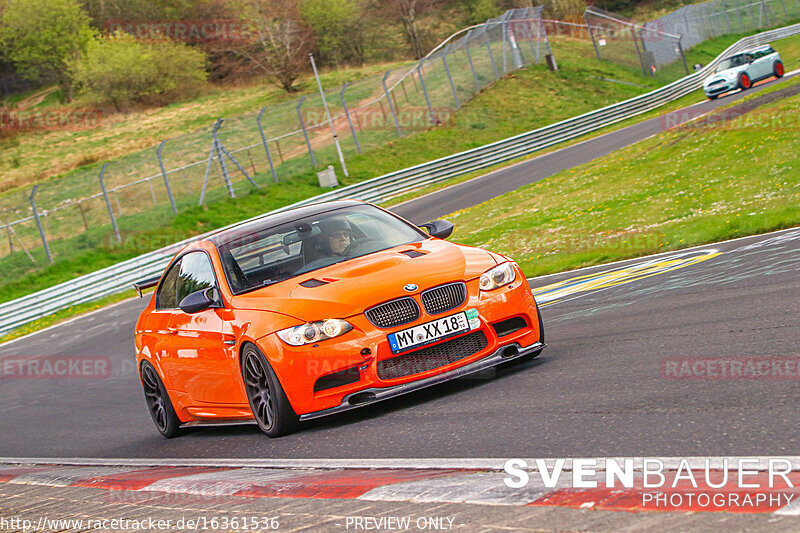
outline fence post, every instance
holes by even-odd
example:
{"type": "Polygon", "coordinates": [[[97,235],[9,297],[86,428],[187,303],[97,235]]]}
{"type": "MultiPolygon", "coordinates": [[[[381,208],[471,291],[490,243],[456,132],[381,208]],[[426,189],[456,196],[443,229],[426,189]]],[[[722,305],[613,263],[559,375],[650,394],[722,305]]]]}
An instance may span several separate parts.
{"type": "MultiPolygon", "coordinates": [[[[234,164],[238,169],[255,188],[260,188],[253,178],[248,174],[244,168],[228,150],[224,146],[217,138],[217,147],[222,153],[221,155],[227,156],[234,164]]],[[[222,157],[221,160],[222,163],[222,157]]]]}
{"type": "Polygon", "coordinates": [[[504,17],[501,24],[502,43],[503,59],[503,74],[506,74],[508,72],[507,65],[507,53],[506,49],[507,33],[507,21],[504,17]]]}
{"type": "Polygon", "coordinates": [[[740,29],[743,33],[744,27],[741,15],[741,10],[739,5],[737,5],[736,8],[737,17],[739,22],[740,29]]]}
{"type": "Polygon", "coordinates": [[[689,75],[690,73],[687,60],[681,43],[681,39],[680,36],[677,42],[677,47],[682,59],[685,69],[686,74],[689,75]]]}
{"type": "Polygon", "coordinates": [[[384,75],[382,79],[382,83],[384,90],[396,128],[398,136],[402,136],[402,134],[399,123],[393,103],[388,88],[386,84],[386,80],[390,74],[391,70],[387,70],[384,75]]]}
{"type": "Polygon", "coordinates": [[[352,121],[345,97],[345,93],[349,84],[345,82],[340,93],[340,98],[351,133],[353,139],[358,153],[361,153],[361,149],[360,144],[358,140],[357,134],[352,121]]]}
{"type": "MultiPolygon", "coordinates": [[[[121,237],[117,225],[113,211],[107,191],[104,182],[104,176],[108,163],[104,163],[99,176],[99,180],[101,188],[109,214],[116,239],[119,242],[121,242],[121,237]]],[[[38,216],[37,219],[38,222],[38,216]]]]}
{"type": "MultiPolygon", "coordinates": [[[[151,197],[153,201],[154,205],[157,205],[157,200],[152,183],[150,178],[147,178],[147,182],[151,193],[151,197]]],[[[81,211],[82,213],[82,208],[81,211]]]]}
{"type": "Polygon", "coordinates": [[[418,75],[423,92],[432,121],[432,125],[436,125],[437,120],[433,110],[432,106],[427,89],[422,72],[422,68],[424,61],[423,57],[417,67],[418,75]]]}
{"type": "Polygon", "coordinates": [[[484,24],[484,29],[482,34],[483,40],[487,49],[488,53],[493,69],[495,75],[495,79],[498,79],[500,77],[493,53],[492,51],[490,42],[486,34],[487,32],[486,28],[486,24],[484,24]]]}
{"type": "Polygon", "coordinates": [[[14,250],[14,246],[11,232],[8,220],[6,213],[6,209],[3,209],[3,214],[8,241],[9,246],[10,254],[13,254],[14,250]]]}
{"type": "Polygon", "coordinates": [[[453,96],[454,102],[457,110],[460,108],[460,103],[457,94],[453,79],[446,58],[448,53],[449,47],[449,42],[445,47],[444,51],[444,55],[442,57],[443,64],[447,75],[453,96]]]}
{"type": "Polygon", "coordinates": [[[216,151],[216,143],[212,136],[212,144],[208,160],[203,183],[201,190],[200,197],[198,205],[203,205],[210,172],[213,162],[214,155],[216,151]]]}
{"type": "Polygon", "coordinates": [[[586,18],[586,11],[584,14],[584,19],[587,24],[588,33],[592,41],[596,56],[597,60],[601,60],[599,50],[590,21],[590,20],[586,18]]]}
{"type": "Polygon", "coordinates": [[[312,165],[315,169],[317,165],[316,159],[310,142],[306,127],[305,122],[302,116],[301,108],[306,98],[305,94],[300,99],[296,107],[297,113],[302,131],[304,136],[308,151],[312,161],[312,165]]]}
{"type": "Polygon", "coordinates": [[[225,120],[219,117],[212,131],[212,141],[223,175],[224,180],[228,191],[231,198],[235,198],[235,193],[222,152],[220,143],[217,132],[225,120]]]}
{"type": "Polygon", "coordinates": [[[645,76],[651,76],[653,73],[648,72],[645,64],[643,55],[640,50],[638,40],[636,34],[635,26],[630,29],[635,48],[640,61],[640,65],[645,76]]]}
{"type": "Polygon", "coordinates": [[[469,42],[472,31],[473,30],[469,30],[466,35],[465,42],[465,48],[467,57],[473,77],[476,87],[477,91],[480,92],[481,86],[475,69],[470,50],[469,46],[469,42]]]}
{"type": "Polygon", "coordinates": [[[166,170],[164,164],[163,165],[162,152],[163,148],[167,140],[163,140],[157,150],[157,156],[163,179],[170,203],[174,214],[177,214],[177,208],[172,193],[166,170]]]}
{"type": "Polygon", "coordinates": [[[268,145],[268,143],[263,129],[261,120],[264,113],[267,107],[262,107],[257,117],[257,123],[262,141],[263,146],[265,150],[267,158],[270,168],[273,179],[273,181],[277,183],[278,181],[277,175],[268,145]]]}
{"type": "MultiPolygon", "coordinates": [[[[533,22],[531,18],[527,18],[528,26],[528,38],[530,45],[532,54],[534,59],[534,63],[539,63],[539,55],[534,45],[533,32],[533,22]]],[[[538,42],[538,36],[537,39],[538,42]]]]}

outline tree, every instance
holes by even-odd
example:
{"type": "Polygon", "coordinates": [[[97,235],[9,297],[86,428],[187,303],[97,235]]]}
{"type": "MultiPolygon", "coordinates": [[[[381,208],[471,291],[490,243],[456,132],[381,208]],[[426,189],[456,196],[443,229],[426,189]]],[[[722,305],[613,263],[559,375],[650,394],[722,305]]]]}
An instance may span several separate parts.
{"type": "Polygon", "coordinates": [[[6,56],[14,65],[18,73],[28,80],[40,82],[57,82],[64,89],[68,100],[72,100],[72,84],[67,72],[67,62],[77,59],[94,39],[95,35],[89,24],[89,18],[82,10],[76,0],[7,0],[0,22],[0,43],[6,56]]]}
{"type": "Polygon", "coordinates": [[[241,16],[252,28],[253,44],[239,46],[237,52],[247,59],[257,68],[270,77],[274,77],[286,92],[295,92],[294,83],[304,69],[308,67],[308,54],[314,46],[313,32],[303,21],[298,8],[298,0],[240,0],[241,16]]]}
{"type": "Polygon", "coordinates": [[[205,64],[205,54],[201,51],[186,45],[167,40],[159,41],[142,41],[122,33],[90,43],[84,56],[70,63],[70,73],[81,92],[96,103],[111,103],[118,111],[133,103],[163,105],[189,94],[201,86],[206,79],[205,64]]]}
{"type": "Polygon", "coordinates": [[[364,61],[364,26],[362,10],[355,0],[302,0],[299,11],[317,36],[317,46],[323,59],[338,65],[345,62],[351,62],[361,65],[364,61]]]}
{"type": "Polygon", "coordinates": [[[417,22],[420,16],[427,12],[435,5],[444,3],[447,0],[381,0],[380,3],[391,17],[398,20],[402,23],[415,58],[420,59],[425,55],[425,52],[417,22]]]}

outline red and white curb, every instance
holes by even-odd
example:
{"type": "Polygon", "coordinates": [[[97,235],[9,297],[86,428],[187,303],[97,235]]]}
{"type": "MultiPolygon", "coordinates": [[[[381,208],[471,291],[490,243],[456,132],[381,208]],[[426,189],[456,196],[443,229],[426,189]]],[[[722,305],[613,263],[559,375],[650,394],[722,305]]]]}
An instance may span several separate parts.
{"type": "MultiPolygon", "coordinates": [[[[697,486],[683,479],[673,484],[675,469],[663,471],[668,482],[660,489],[643,487],[641,471],[635,474],[633,488],[603,488],[581,489],[572,488],[572,475],[562,475],[555,488],[545,487],[540,476],[531,475],[528,484],[522,488],[510,488],[503,481],[510,475],[495,468],[469,468],[470,460],[463,461],[464,467],[436,468],[409,459],[418,465],[412,468],[391,467],[357,468],[355,460],[334,468],[287,467],[95,465],[35,464],[12,464],[0,462],[0,483],[64,487],[87,487],[125,492],[115,494],[121,499],[133,501],[171,500],[188,497],[198,500],[224,497],[346,499],[381,501],[460,503],[491,505],[546,506],[615,511],[650,511],[768,513],[784,515],[800,515],[800,471],[787,474],[793,488],[781,483],[769,489],[768,473],[764,471],[750,477],[748,481],[758,483],[759,489],[739,488],[736,473],[731,472],[722,488],[709,486],[702,475],[697,478],[697,486]]],[[[711,470],[710,482],[718,485],[723,478],[723,471],[711,470]]],[[[602,480],[605,473],[599,472],[591,479],[602,480]]]]}

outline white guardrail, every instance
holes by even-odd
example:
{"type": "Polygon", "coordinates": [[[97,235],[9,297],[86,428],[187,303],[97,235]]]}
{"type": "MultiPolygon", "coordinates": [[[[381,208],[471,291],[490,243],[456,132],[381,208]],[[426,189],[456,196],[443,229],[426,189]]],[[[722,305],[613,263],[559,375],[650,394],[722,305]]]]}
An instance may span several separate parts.
{"type": "MultiPolygon", "coordinates": [[[[255,220],[274,213],[309,204],[348,198],[379,203],[385,199],[419,187],[445,180],[511,160],[566,141],[643,113],[675,100],[700,88],[703,81],[723,58],[747,49],[800,33],[800,23],[743,38],[731,46],[701,70],[670,84],[640,96],[497,142],[391,173],[314,197],[250,219],[255,220]]],[[[159,275],[175,253],[188,243],[204,236],[198,236],[175,244],[12,301],[0,305],[0,335],[28,323],[66,308],[130,289],[133,282],[159,275]]]]}

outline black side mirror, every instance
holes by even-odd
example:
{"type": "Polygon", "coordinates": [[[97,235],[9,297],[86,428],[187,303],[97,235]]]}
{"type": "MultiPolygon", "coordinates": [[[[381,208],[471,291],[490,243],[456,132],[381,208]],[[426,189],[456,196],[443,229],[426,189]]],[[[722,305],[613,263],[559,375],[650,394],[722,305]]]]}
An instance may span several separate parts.
{"type": "Polygon", "coordinates": [[[445,239],[451,235],[454,229],[454,225],[446,220],[438,220],[419,225],[420,227],[426,229],[431,236],[436,238],[445,239]]]}
{"type": "Polygon", "coordinates": [[[183,298],[179,305],[180,309],[187,314],[192,314],[197,313],[212,307],[219,307],[221,306],[217,291],[213,286],[190,294],[183,298]]]}

